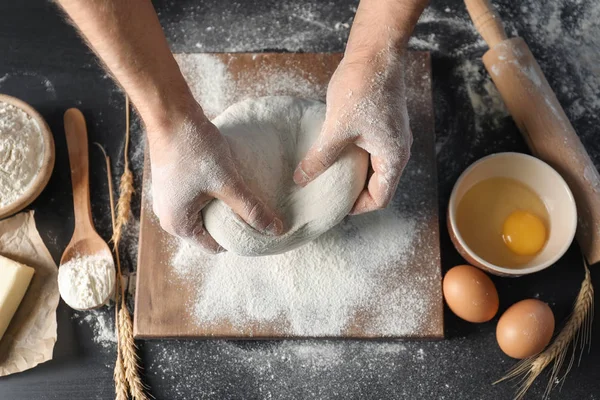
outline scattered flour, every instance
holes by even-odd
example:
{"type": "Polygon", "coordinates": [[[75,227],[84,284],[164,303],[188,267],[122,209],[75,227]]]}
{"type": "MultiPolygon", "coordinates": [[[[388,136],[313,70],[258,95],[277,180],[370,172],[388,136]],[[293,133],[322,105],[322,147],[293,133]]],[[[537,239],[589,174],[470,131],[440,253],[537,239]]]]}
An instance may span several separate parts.
{"type": "Polygon", "coordinates": [[[531,39],[526,41],[537,42],[543,46],[543,51],[539,54],[534,53],[544,71],[551,70],[560,71],[557,76],[561,79],[554,88],[567,108],[571,107],[582,107],[589,113],[593,113],[597,121],[600,105],[600,45],[598,41],[600,34],[600,3],[594,0],[580,0],[573,2],[555,0],[547,2],[528,1],[521,4],[521,10],[528,18],[520,18],[523,24],[531,33],[531,39]]]}
{"type": "Polygon", "coordinates": [[[200,52],[221,51],[228,52],[278,50],[297,52],[307,51],[333,42],[339,46],[344,46],[357,6],[340,7],[337,3],[323,2],[319,4],[288,2],[263,2],[259,3],[233,2],[227,10],[210,6],[210,3],[187,2],[179,5],[181,18],[171,19],[159,11],[159,18],[175,51],[181,51],[182,47],[187,49],[194,48],[200,52]],[[204,37],[214,38],[219,44],[219,50],[211,50],[204,37]],[[244,19],[238,16],[244,14],[244,19]]]}
{"type": "Polygon", "coordinates": [[[0,101],[0,208],[5,207],[20,199],[34,181],[41,169],[45,147],[40,127],[37,122],[24,111],[16,106],[0,101]]]}
{"type": "Polygon", "coordinates": [[[233,80],[226,66],[217,55],[205,54],[182,54],[174,54],[183,75],[187,80],[190,88],[208,116],[214,118],[227,108],[230,104],[249,98],[267,95],[285,95],[303,98],[325,98],[326,87],[318,84],[312,76],[303,76],[268,65],[261,67],[259,76],[242,71],[237,80],[233,80]]]}
{"type": "Polygon", "coordinates": [[[468,95],[475,117],[475,126],[477,133],[485,134],[484,123],[486,128],[491,125],[495,128],[499,127],[503,119],[509,116],[499,92],[485,70],[482,63],[466,60],[460,64],[457,70],[462,77],[465,83],[465,89],[468,95]]]}
{"type": "Polygon", "coordinates": [[[430,51],[434,51],[439,50],[439,43],[436,42],[435,37],[436,35],[432,33],[427,38],[421,38],[417,36],[412,36],[409,40],[409,47],[413,49],[423,50],[430,51]]]}
{"type": "Polygon", "coordinates": [[[110,308],[106,310],[94,310],[86,312],[83,317],[78,313],[73,313],[73,318],[80,318],[79,323],[81,324],[86,323],[90,328],[92,335],[92,340],[101,346],[105,349],[114,349],[117,343],[116,330],[114,322],[114,308],[110,308]]]}
{"type": "Polygon", "coordinates": [[[185,77],[189,77],[188,82],[193,93],[201,95],[195,97],[200,103],[206,114],[214,117],[226,108],[230,103],[231,97],[236,89],[233,81],[229,78],[226,65],[221,62],[216,56],[203,56],[195,54],[177,54],[175,57],[179,64],[182,73],[185,77]],[[201,62],[194,62],[196,60],[201,62]]]}
{"type": "MultiPolygon", "coordinates": [[[[230,11],[218,13],[206,5],[190,2],[181,5],[180,18],[160,18],[175,51],[222,52],[244,52],[276,50],[329,52],[343,51],[356,9],[354,4],[345,8],[330,2],[308,4],[280,2],[274,5],[234,3],[230,11]],[[248,15],[240,21],[239,15],[248,15]]],[[[597,39],[600,35],[600,3],[595,0],[580,0],[576,1],[554,0],[543,2],[536,0],[525,0],[520,2],[495,3],[509,36],[522,35],[532,48],[534,54],[545,72],[555,72],[559,82],[550,81],[569,115],[578,118],[586,117],[598,121],[600,105],[600,76],[598,72],[600,57],[597,39]]],[[[473,62],[480,57],[488,47],[475,29],[463,4],[456,7],[447,7],[431,4],[423,13],[409,43],[411,50],[429,50],[438,61],[468,59],[473,62]]],[[[463,83],[475,83],[461,80],[459,86],[463,83]]]]}
{"type": "Polygon", "coordinates": [[[63,299],[68,305],[74,309],[83,310],[96,307],[105,303],[109,298],[114,289],[115,281],[115,270],[113,256],[108,252],[103,252],[92,255],[79,256],[72,259],[59,267],[58,280],[59,291],[63,299]]]}
{"type": "Polygon", "coordinates": [[[396,211],[398,205],[394,204],[388,209],[368,215],[351,217],[318,239],[298,249],[281,255],[253,258],[244,258],[227,253],[216,256],[206,255],[194,246],[184,241],[179,241],[171,263],[177,277],[197,285],[197,295],[190,307],[192,316],[198,324],[211,325],[229,321],[237,332],[244,333],[254,323],[276,323],[285,331],[298,336],[334,336],[347,333],[362,311],[369,309],[372,320],[363,322],[363,329],[369,336],[404,336],[416,331],[429,321],[430,299],[419,296],[438,283],[435,277],[415,274],[419,268],[409,265],[399,266],[414,250],[417,227],[416,220],[396,211]]]}
{"type": "MultiPolygon", "coordinates": [[[[150,360],[146,363],[149,379],[162,387],[163,398],[192,399],[254,398],[261,399],[372,399],[375,392],[382,398],[397,398],[402,392],[395,387],[384,393],[375,387],[374,380],[386,386],[388,381],[397,381],[397,372],[402,365],[421,370],[426,361],[418,360],[421,343],[404,343],[396,341],[345,341],[323,340],[314,341],[298,340],[280,341],[211,341],[201,346],[202,358],[197,357],[196,345],[186,341],[153,343],[144,346],[150,360]],[[244,384],[243,396],[237,389],[240,381],[244,384]]],[[[443,342],[429,342],[431,348],[443,342]]],[[[442,398],[424,395],[418,398],[442,398]]]]}

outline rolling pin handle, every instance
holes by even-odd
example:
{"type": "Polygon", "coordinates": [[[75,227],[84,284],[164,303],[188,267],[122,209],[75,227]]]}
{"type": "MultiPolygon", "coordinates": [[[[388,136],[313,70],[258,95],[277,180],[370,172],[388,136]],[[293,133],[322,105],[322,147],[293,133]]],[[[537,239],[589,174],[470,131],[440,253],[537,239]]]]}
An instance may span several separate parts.
{"type": "Polygon", "coordinates": [[[500,18],[497,12],[490,2],[489,0],[465,0],[465,3],[470,16],[477,30],[483,38],[490,48],[507,39],[507,36],[500,18]]]}

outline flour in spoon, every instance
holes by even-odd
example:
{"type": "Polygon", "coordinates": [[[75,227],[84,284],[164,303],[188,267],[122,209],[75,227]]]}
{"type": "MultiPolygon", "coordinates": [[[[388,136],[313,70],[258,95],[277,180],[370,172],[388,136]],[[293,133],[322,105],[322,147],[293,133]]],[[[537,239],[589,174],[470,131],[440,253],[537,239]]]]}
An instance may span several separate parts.
{"type": "Polygon", "coordinates": [[[23,194],[28,190],[40,171],[42,165],[44,150],[44,143],[40,127],[35,119],[34,119],[21,109],[5,102],[0,101],[0,208],[5,207],[20,199],[23,194]]]}
{"type": "Polygon", "coordinates": [[[114,262],[111,253],[107,251],[103,251],[92,255],[84,255],[75,257],[59,267],[58,280],[59,291],[63,300],[71,307],[75,309],[82,310],[96,307],[104,304],[108,299],[113,291],[115,283],[115,273],[114,262]]]}

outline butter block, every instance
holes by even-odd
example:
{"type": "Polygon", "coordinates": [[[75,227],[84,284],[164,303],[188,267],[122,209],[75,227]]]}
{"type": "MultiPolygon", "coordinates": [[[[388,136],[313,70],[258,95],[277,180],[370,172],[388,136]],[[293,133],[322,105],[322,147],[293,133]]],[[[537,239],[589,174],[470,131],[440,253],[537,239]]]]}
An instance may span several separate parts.
{"type": "Polygon", "coordinates": [[[4,257],[0,255],[0,340],[1,340],[9,325],[12,318],[16,312],[27,290],[35,271],[34,269],[4,257]]]}

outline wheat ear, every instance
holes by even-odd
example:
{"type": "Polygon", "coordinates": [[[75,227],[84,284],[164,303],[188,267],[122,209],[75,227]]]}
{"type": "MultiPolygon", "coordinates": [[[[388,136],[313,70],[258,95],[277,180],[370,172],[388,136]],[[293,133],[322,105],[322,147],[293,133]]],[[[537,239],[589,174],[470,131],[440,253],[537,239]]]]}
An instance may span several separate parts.
{"type": "Polygon", "coordinates": [[[122,350],[123,362],[125,369],[125,375],[132,399],[137,400],[146,400],[149,398],[145,393],[146,388],[142,382],[139,373],[139,359],[136,352],[137,348],[134,341],[133,334],[133,327],[131,317],[123,300],[119,313],[119,342],[122,343],[121,350],[122,350]]]}
{"type": "Polygon", "coordinates": [[[124,171],[120,179],[119,188],[119,197],[116,208],[117,212],[116,221],[113,231],[112,239],[113,245],[116,248],[121,239],[124,227],[127,223],[129,218],[131,206],[131,201],[134,191],[133,175],[129,165],[129,157],[128,157],[130,137],[130,105],[128,95],[125,96],[126,118],[126,127],[124,153],[124,171]]]}
{"type": "Polygon", "coordinates": [[[129,390],[125,374],[125,371],[123,361],[121,354],[120,349],[118,349],[117,353],[117,357],[113,374],[115,385],[115,400],[128,400],[128,392],[129,390]]]}
{"type": "MultiPolygon", "coordinates": [[[[133,326],[130,314],[126,304],[126,295],[125,290],[121,284],[120,309],[118,312],[119,340],[120,345],[119,349],[122,357],[125,375],[127,383],[132,399],[137,400],[147,400],[146,389],[140,377],[139,371],[140,371],[139,359],[133,335],[133,326]]],[[[133,180],[133,176],[129,166],[129,160],[128,156],[130,133],[130,109],[129,98],[126,94],[125,99],[126,132],[125,136],[124,157],[124,172],[120,179],[119,192],[119,199],[117,203],[116,218],[113,228],[113,243],[117,261],[118,273],[120,278],[122,272],[120,260],[119,247],[123,228],[126,224],[129,218],[131,203],[131,199],[134,192],[133,180]]]]}
{"type": "Polygon", "coordinates": [[[521,383],[514,399],[522,399],[533,383],[545,368],[553,363],[548,384],[543,395],[544,399],[548,397],[551,391],[557,383],[564,380],[574,364],[577,348],[581,349],[579,361],[585,348],[591,346],[591,333],[593,317],[594,292],[588,267],[585,258],[583,262],[585,272],[585,276],[578,295],[575,301],[573,311],[562,329],[553,342],[541,353],[518,363],[507,375],[494,383],[517,378],[521,378],[521,383]],[[571,345],[573,350],[564,374],[559,379],[559,375],[571,345]]]}
{"type": "MultiPolygon", "coordinates": [[[[145,388],[139,375],[139,359],[136,353],[137,348],[133,338],[133,328],[130,316],[126,305],[125,290],[122,284],[122,273],[118,241],[114,249],[116,257],[117,274],[115,294],[116,298],[115,311],[115,322],[117,334],[118,350],[114,373],[115,384],[116,400],[126,400],[129,392],[134,400],[147,400],[148,398],[145,393],[145,388]]],[[[103,153],[105,157],[107,172],[112,223],[114,230],[116,224],[110,159],[102,146],[96,143],[103,153]]]]}

